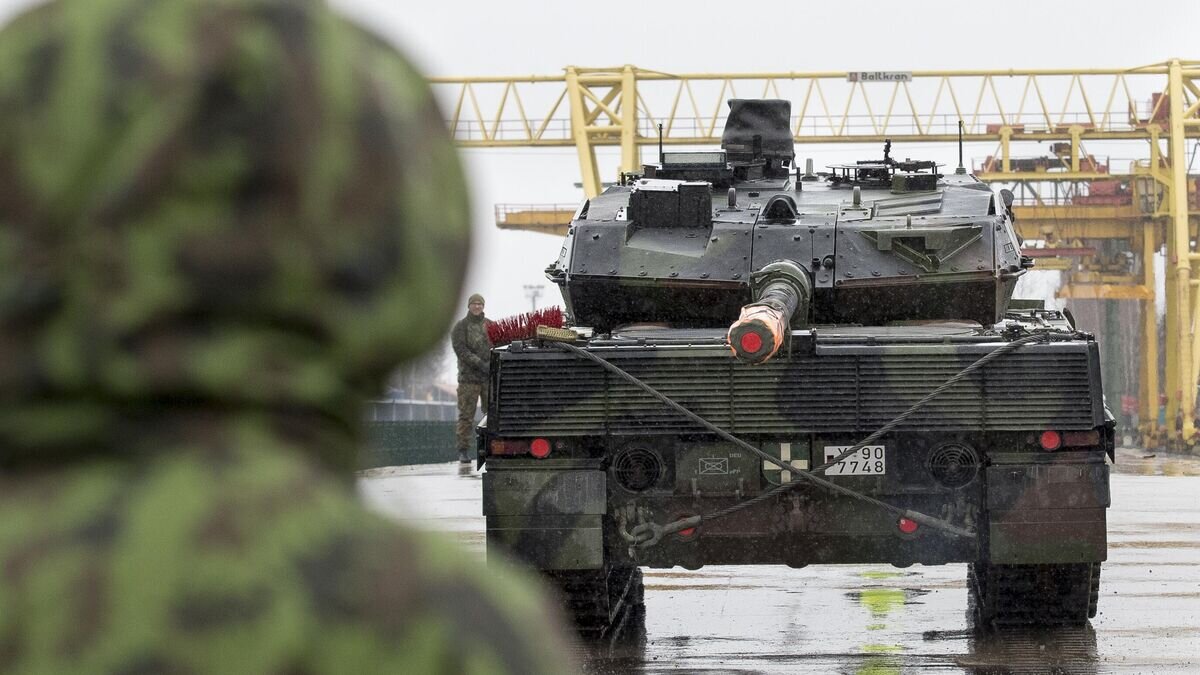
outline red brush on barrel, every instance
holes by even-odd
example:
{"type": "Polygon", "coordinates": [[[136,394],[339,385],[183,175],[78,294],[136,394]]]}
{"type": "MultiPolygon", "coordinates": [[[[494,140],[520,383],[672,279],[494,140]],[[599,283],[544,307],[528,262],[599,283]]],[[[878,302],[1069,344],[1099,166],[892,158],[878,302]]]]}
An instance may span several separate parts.
{"type": "Polygon", "coordinates": [[[555,306],[489,322],[487,328],[488,336],[494,347],[507,345],[514,341],[534,338],[537,334],[537,327],[542,326],[556,328],[564,328],[564,318],[562,308],[555,306]]]}

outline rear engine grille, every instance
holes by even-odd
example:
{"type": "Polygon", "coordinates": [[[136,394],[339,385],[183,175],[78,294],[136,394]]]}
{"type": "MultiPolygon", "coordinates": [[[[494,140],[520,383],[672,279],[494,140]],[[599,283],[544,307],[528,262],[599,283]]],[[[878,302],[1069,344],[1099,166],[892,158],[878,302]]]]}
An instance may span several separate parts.
{"type": "MultiPolygon", "coordinates": [[[[983,355],[940,345],[898,353],[844,353],[779,357],[761,366],[742,365],[718,348],[597,350],[598,354],[715,424],[734,433],[780,433],[836,431],[874,431],[983,355]]],[[[1040,429],[1085,430],[1103,423],[1098,401],[1098,377],[1092,377],[1091,344],[1032,345],[998,360],[940,396],[904,423],[900,429],[1036,430],[1040,429]]],[[[590,362],[559,352],[502,353],[495,424],[497,433],[578,435],[699,432],[703,429],[639,389],[590,362]]]]}
{"type": "Polygon", "coordinates": [[[928,459],[928,468],[931,475],[939,484],[951,488],[957,488],[965,486],[973,481],[978,472],[980,461],[977,453],[972,449],[966,446],[958,444],[948,444],[935,449],[928,459]]]}
{"type": "Polygon", "coordinates": [[[611,467],[611,472],[615,480],[623,487],[632,492],[642,492],[658,484],[663,474],[663,463],[660,457],[650,450],[639,448],[629,448],[619,452],[613,459],[611,467]]]}

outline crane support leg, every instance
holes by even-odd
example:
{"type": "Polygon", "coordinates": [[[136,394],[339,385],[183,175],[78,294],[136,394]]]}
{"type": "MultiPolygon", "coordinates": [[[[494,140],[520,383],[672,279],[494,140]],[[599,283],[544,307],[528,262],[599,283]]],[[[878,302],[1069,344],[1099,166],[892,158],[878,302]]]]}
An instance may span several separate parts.
{"type": "MultiPolygon", "coordinates": [[[[1194,326],[1191,331],[1191,365],[1190,382],[1193,395],[1191,401],[1192,410],[1196,403],[1195,391],[1197,383],[1200,379],[1200,357],[1200,331],[1196,330],[1197,317],[1200,316],[1200,281],[1193,278],[1190,282],[1190,290],[1192,303],[1190,312],[1190,316],[1194,326]]],[[[1197,438],[1193,434],[1192,438],[1193,442],[1197,438]]]]}
{"type": "Polygon", "coordinates": [[[621,90],[621,163],[620,171],[626,173],[638,173],[641,167],[639,147],[637,141],[638,121],[637,117],[638,107],[638,100],[636,84],[636,68],[631,65],[626,65],[622,71],[621,90]]]}
{"type": "Polygon", "coordinates": [[[1166,440],[1169,445],[1178,441],[1178,421],[1180,408],[1181,375],[1179,371],[1178,346],[1179,339],[1178,320],[1178,287],[1175,281],[1175,273],[1172,262],[1177,256],[1177,245],[1173,236],[1172,225],[1168,220],[1165,236],[1166,263],[1165,268],[1165,312],[1164,316],[1165,326],[1164,334],[1165,350],[1164,354],[1165,422],[1166,440]]]}
{"type": "Polygon", "coordinates": [[[595,151],[588,128],[587,113],[584,90],[585,85],[581,83],[578,70],[569,66],[566,70],[566,86],[569,104],[572,135],[579,157],[583,189],[588,200],[600,194],[601,186],[595,151]]]}
{"type": "MultiPolygon", "coordinates": [[[[1175,371],[1178,375],[1177,405],[1181,420],[1180,439],[1186,444],[1191,442],[1195,435],[1195,423],[1196,381],[1193,377],[1191,321],[1191,257],[1188,215],[1187,160],[1185,153],[1185,115],[1182,64],[1176,59],[1169,62],[1168,76],[1171,135],[1169,140],[1171,175],[1171,216],[1168,240],[1173,243],[1173,251],[1167,262],[1174,272],[1167,281],[1175,286],[1175,312],[1168,330],[1176,336],[1177,351],[1168,353],[1168,359],[1174,358],[1177,363],[1167,365],[1168,372],[1175,371]]],[[[1168,419],[1169,428],[1173,427],[1173,420],[1168,419]]]]}
{"type": "Polygon", "coordinates": [[[1160,402],[1159,369],[1159,340],[1156,301],[1155,257],[1159,247],[1154,220],[1146,219],[1142,226],[1142,260],[1143,284],[1150,295],[1142,304],[1142,329],[1139,386],[1139,422],[1142,447],[1155,447],[1162,441],[1162,429],[1159,423],[1160,402]]]}

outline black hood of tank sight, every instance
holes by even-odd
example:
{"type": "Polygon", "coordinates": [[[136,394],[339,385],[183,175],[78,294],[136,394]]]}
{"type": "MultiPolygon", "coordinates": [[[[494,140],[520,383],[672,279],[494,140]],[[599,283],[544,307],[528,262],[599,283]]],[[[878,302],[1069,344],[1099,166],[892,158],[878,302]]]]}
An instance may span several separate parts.
{"type": "Polygon", "coordinates": [[[728,103],[730,110],[722,136],[722,148],[726,151],[728,160],[733,164],[756,163],[767,159],[772,166],[779,166],[782,160],[791,161],[794,157],[794,139],[790,126],[791,102],[786,100],[762,99],[730,99],[728,103]]]}

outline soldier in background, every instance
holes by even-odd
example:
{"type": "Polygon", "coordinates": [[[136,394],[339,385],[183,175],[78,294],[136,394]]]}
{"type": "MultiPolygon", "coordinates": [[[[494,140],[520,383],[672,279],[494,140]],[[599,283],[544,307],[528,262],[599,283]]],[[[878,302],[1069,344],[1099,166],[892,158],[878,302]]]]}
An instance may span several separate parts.
{"type": "Polygon", "coordinates": [[[475,413],[480,404],[485,412],[488,406],[487,389],[491,344],[487,331],[487,320],[484,314],[485,300],[480,294],[472,294],[468,300],[468,313],[456,323],[452,331],[452,345],[458,361],[458,417],[456,435],[459,462],[468,463],[475,444],[475,413]]]}
{"type": "Polygon", "coordinates": [[[362,441],[361,401],[379,391],[390,367],[423,351],[442,335],[463,274],[469,217],[460,170],[426,84],[388,45],[339,19],[316,0],[61,0],[23,14],[0,33],[0,387],[0,668],[5,673],[551,672],[566,669],[560,640],[536,594],[504,568],[482,567],[439,539],[403,531],[366,511],[355,497],[352,469],[362,441]]]}

